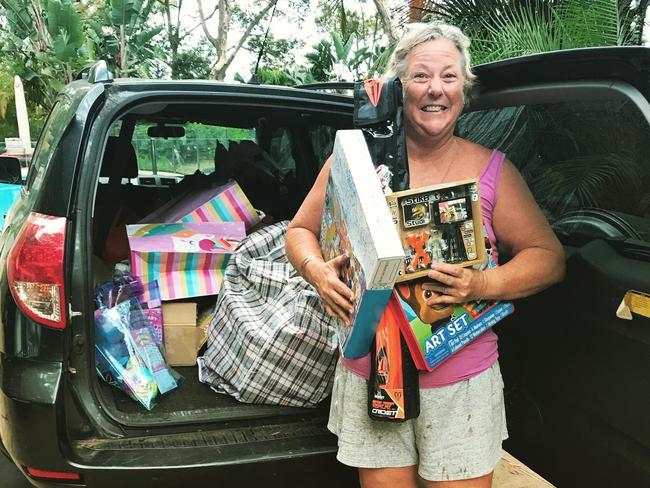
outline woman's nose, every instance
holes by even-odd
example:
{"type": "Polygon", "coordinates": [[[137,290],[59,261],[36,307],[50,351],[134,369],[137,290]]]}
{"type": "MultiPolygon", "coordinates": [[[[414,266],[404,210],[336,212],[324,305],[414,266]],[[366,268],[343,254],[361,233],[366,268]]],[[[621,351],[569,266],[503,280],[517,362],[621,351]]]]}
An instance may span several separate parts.
{"type": "Polygon", "coordinates": [[[440,78],[436,76],[433,76],[429,81],[428,85],[427,90],[429,94],[435,96],[439,96],[442,92],[442,83],[440,78]]]}

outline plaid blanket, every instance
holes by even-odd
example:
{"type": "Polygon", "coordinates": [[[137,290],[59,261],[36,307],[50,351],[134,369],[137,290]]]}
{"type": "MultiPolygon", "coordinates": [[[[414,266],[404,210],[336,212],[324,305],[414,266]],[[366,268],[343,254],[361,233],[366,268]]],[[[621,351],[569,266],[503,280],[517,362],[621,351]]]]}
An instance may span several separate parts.
{"type": "Polygon", "coordinates": [[[325,314],[318,294],[289,264],[284,251],[285,233],[289,222],[285,221],[265,228],[250,235],[242,241],[230,259],[209,329],[208,347],[204,356],[199,359],[199,379],[219,392],[229,394],[242,402],[298,406],[314,406],[330,393],[338,354],[338,345],[335,334],[335,320],[325,314]]]}

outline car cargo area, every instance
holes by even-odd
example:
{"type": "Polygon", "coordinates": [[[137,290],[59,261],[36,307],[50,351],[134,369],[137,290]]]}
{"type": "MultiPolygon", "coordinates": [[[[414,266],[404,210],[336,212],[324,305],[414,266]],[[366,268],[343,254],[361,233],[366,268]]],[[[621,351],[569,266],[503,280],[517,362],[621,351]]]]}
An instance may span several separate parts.
{"type": "MultiPolygon", "coordinates": [[[[308,191],[332,148],[335,131],[350,123],[349,113],[315,112],[303,107],[273,105],[208,103],[173,102],[140,104],[121,114],[111,123],[102,158],[93,212],[93,286],[110,281],[117,263],[124,269],[130,269],[129,243],[125,226],[144,222],[151,224],[172,222],[155,220],[162,210],[169,210],[184,195],[194,195],[206,189],[236,182],[260,219],[246,234],[272,224],[291,219],[308,191]]],[[[326,418],[329,400],[321,401],[314,409],[243,403],[228,395],[218,393],[199,380],[197,367],[186,344],[182,344],[183,364],[171,366],[182,378],[177,388],[157,398],[157,404],[149,410],[122,390],[95,376],[94,388],[104,410],[117,422],[132,427],[230,421],[278,416],[303,415],[326,418]]],[[[174,304],[192,301],[196,306],[193,326],[197,316],[208,316],[217,299],[217,294],[203,293],[192,298],[172,300],[174,304]]],[[[207,347],[204,343],[195,355],[201,356],[207,347]]]]}

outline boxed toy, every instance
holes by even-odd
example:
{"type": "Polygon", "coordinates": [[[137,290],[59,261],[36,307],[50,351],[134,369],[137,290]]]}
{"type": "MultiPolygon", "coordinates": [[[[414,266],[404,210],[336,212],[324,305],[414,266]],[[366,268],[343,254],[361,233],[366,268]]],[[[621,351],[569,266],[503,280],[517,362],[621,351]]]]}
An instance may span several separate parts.
{"type": "Polygon", "coordinates": [[[352,329],[340,322],[339,339],[344,358],[357,358],[368,354],[380,318],[393,288],[398,271],[403,259],[403,253],[388,210],[379,179],[376,174],[363,136],[360,130],[337,131],[321,220],[320,241],[323,256],[327,261],[345,253],[349,254],[350,260],[342,278],[355,294],[355,309],[352,315],[352,329]]]}
{"type": "MultiPolygon", "coordinates": [[[[422,285],[429,280],[424,277],[397,284],[395,294],[391,297],[391,301],[400,301],[402,314],[397,319],[417,368],[430,371],[454,353],[471,342],[498,322],[515,310],[513,304],[505,301],[482,300],[460,304],[435,307],[425,305],[430,293],[422,285]]],[[[478,267],[483,269],[496,267],[497,263],[494,258],[489,240],[483,231],[483,239],[486,258],[486,262],[478,267]]]]}
{"type": "Polygon", "coordinates": [[[484,263],[486,259],[485,247],[482,235],[483,226],[477,178],[393,193],[385,196],[405,254],[405,259],[395,282],[401,282],[426,275],[432,264],[441,262],[467,266],[484,263]]]}

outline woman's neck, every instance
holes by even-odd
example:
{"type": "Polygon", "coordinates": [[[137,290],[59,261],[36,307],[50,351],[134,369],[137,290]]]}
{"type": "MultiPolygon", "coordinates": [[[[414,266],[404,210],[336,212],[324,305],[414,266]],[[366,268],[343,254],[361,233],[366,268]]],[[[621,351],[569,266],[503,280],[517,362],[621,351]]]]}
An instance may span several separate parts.
{"type": "Polygon", "coordinates": [[[453,132],[441,138],[430,138],[426,141],[418,140],[406,137],[407,152],[409,161],[416,164],[425,163],[431,164],[437,161],[443,162],[445,158],[449,154],[457,143],[453,134],[453,132]]]}

